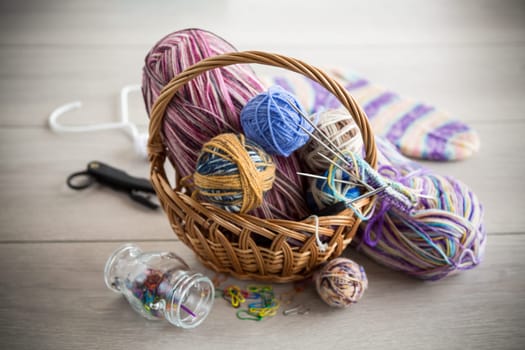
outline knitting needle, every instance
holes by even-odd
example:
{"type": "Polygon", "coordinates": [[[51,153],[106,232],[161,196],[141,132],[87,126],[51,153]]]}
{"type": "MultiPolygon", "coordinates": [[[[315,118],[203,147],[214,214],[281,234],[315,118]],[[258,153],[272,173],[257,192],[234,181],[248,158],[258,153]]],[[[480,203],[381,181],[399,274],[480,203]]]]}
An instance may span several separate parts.
{"type": "MultiPolygon", "coordinates": [[[[302,176],[314,178],[319,179],[327,180],[328,178],[324,176],[317,175],[306,173],[300,172],[296,172],[297,175],[302,176]]],[[[357,183],[349,181],[337,179],[334,179],[334,182],[342,183],[350,185],[357,185],[357,183]]]]}
{"type": "MultiPolygon", "coordinates": [[[[351,167],[351,165],[346,158],[343,152],[334,144],[332,140],[327,136],[297,107],[294,102],[289,99],[287,99],[289,103],[296,112],[300,114],[305,121],[315,130],[330,144],[331,148],[319,138],[307,129],[301,125],[297,124],[302,130],[319,143],[343,162],[349,167],[351,167]]],[[[340,169],[344,171],[352,178],[365,187],[369,190],[373,190],[373,187],[367,184],[359,178],[345,170],[337,164],[324,155],[320,153],[317,154],[321,155],[331,163],[335,165],[340,169]]]]}
{"type": "Polygon", "coordinates": [[[353,199],[350,199],[346,201],[347,204],[351,204],[362,199],[367,198],[383,191],[388,187],[390,186],[390,184],[386,184],[374,190],[373,190],[353,199]]]}
{"type": "Polygon", "coordinates": [[[368,190],[373,191],[374,189],[373,187],[368,184],[364,182],[353,174],[335,162],[325,155],[319,152],[318,153],[319,157],[320,156],[339,169],[344,172],[348,175],[354,179],[356,179],[359,183],[360,184],[367,188],[368,190]]]}
{"type": "MultiPolygon", "coordinates": [[[[299,124],[298,126],[311,137],[318,142],[330,152],[336,156],[339,159],[344,162],[347,166],[351,167],[351,164],[342,156],[335,151],[330,148],[316,136],[308,130],[299,124]]],[[[369,188],[367,189],[371,189],[371,187],[353,174],[349,172],[338,166],[341,170],[345,171],[349,176],[363,186],[369,188]]],[[[322,156],[326,159],[330,159],[324,155],[320,153],[317,153],[322,156]]]]}
{"type": "Polygon", "coordinates": [[[358,210],[352,206],[352,203],[376,194],[386,189],[391,184],[386,184],[381,187],[374,190],[366,193],[356,198],[337,202],[323,209],[316,214],[319,216],[327,216],[336,214],[340,212],[349,207],[350,207],[354,210],[358,210]]]}
{"type": "MultiPolygon", "coordinates": [[[[335,146],[335,151],[331,148],[324,142],[318,137],[307,129],[301,125],[298,125],[298,127],[323,146],[326,149],[341,160],[342,161],[348,166],[352,165],[346,160],[346,159],[343,152],[336,147],[335,146]]],[[[315,129],[319,134],[324,136],[324,135],[319,129],[315,128],[315,129]]]]}
{"type": "MultiPolygon", "coordinates": [[[[344,157],[344,154],[331,139],[320,130],[305,114],[292,103],[291,102],[292,108],[293,108],[298,112],[313,129],[317,131],[330,146],[342,156],[344,157]]],[[[326,144],[322,143],[321,143],[325,148],[329,148],[326,144]]],[[[302,126],[300,124],[299,127],[300,127],[304,130],[302,126]]],[[[319,140],[316,141],[320,142],[319,140]]]]}
{"type": "Polygon", "coordinates": [[[337,146],[334,142],[319,129],[292,101],[288,99],[289,103],[296,112],[300,114],[305,121],[315,130],[322,136],[325,141],[322,141],[312,133],[301,125],[298,124],[299,128],[305,132],[311,137],[313,138],[329,151],[333,153],[336,156],[348,166],[352,165],[346,160],[345,155],[337,146]],[[325,143],[326,142],[333,148],[331,148],[325,143]]]}
{"type": "Polygon", "coordinates": [[[376,194],[383,191],[384,190],[388,187],[390,186],[390,184],[386,184],[372,191],[366,193],[356,198],[349,200],[345,201],[345,204],[351,207],[355,210],[356,210],[352,205],[353,203],[376,194]]]}
{"type": "MultiPolygon", "coordinates": [[[[351,163],[347,160],[342,152],[338,148],[334,146],[338,152],[337,152],[332,149],[327,145],[320,139],[315,135],[301,125],[298,124],[299,127],[311,137],[322,145],[326,149],[347,165],[347,166],[351,167],[351,163]]],[[[369,189],[371,189],[371,187],[353,174],[349,173],[350,172],[345,171],[349,176],[355,180],[360,184],[369,189]]],[[[326,137],[320,130],[315,127],[318,133],[326,137]]],[[[328,159],[330,159],[320,153],[317,153],[328,159]]],[[[309,119],[302,116],[307,120],[309,119]]],[[[340,169],[344,171],[341,167],[340,169]]]]}

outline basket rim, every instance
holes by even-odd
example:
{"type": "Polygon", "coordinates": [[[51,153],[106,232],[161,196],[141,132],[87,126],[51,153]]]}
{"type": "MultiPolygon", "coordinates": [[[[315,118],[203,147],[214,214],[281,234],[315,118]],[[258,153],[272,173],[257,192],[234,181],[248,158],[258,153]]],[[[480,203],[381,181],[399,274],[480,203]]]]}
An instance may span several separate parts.
{"type": "Polygon", "coordinates": [[[357,102],[343,86],[322,70],[297,59],[275,53],[271,53],[260,51],[243,51],[223,54],[206,58],[187,68],[172,79],[162,89],[150,112],[148,151],[149,158],[152,163],[152,171],[155,170],[153,166],[156,158],[165,158],[165,149],[162,142],[161,133],[166,108],[180,88],[195,77],[209,70],[236,64],[245,64],[250,63],[267,65],[285,69],[301,74],[321,85],[335,96],[348,111],[360,129],[365,149],[365,159],[373,168],[377,168],[377,149],[373,131],[365,112],[357,102]]]}

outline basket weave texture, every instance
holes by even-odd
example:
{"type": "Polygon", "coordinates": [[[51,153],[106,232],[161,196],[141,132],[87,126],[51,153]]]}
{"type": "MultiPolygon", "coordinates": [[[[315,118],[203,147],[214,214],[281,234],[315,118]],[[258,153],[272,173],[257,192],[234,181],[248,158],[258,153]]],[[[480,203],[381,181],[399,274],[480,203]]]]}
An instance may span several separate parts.
{"type": "MultiPolygon", "coordinates": [[[[340,84],[318,69],[299,60],[276,54],[257,51],[247,51],[224,54],[205,59],[188,68],[170,81],[163,89],[152,109],[150,115],[148,150],[150,163],[150,178],[165,212],[176,235],[195,252],[202,263],[215,271],[229,274],[237,278],[273,282],[290,282],[304,279],[310,276],[318,265],[340,255],[353,238],[360,221],[351,210],[347,209],[336,215],[318,217],[318,226],[312,217],[297,221],[274,219],[263,219],[251,215],[231,213],[210,204],[194,200],[179,176],[176,164],[174,164],[176,176],[174,189],[168,182],[164,166],[166,161],[166,147],[162,144],[161,127],[167,106],[180,87],[203,72],[213,69],[235,64],[253,63],[279,67],[304,75],[324,87],[337,98],[353,117],[360,129],[365,147],[365,160],[375,168],[377,160],[374,136],[364,111],[340,84]],[[316,229],[320,236],[328,238],[326,250],[321,250],[316,241],[316,229]]],[[[354,206],[363,210],[372,204],[374,197],[369,197],[356,202],[354,206]]]]}

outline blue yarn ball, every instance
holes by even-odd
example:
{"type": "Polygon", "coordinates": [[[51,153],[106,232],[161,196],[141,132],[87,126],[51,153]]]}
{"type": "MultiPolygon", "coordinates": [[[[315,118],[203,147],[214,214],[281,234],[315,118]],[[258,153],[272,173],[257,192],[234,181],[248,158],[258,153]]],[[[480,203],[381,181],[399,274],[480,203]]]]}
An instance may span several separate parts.
{"type": "Polygon", "coordinates": [[[268,154],[277,155],[288,156],[294,151],[304,145],[309,139],[309,135],[298,126],[300,125],[311,132],[313,128],[292,106],[292,104],[298,108],[304,115],[306,114],[294,95],[290,93],[278,86],[273,86],[268,89],[268,91],[261,93],[249,100],[242,110],[240,119],[243,130],[247,138],[255,142],[263,148],[268,154]]]}

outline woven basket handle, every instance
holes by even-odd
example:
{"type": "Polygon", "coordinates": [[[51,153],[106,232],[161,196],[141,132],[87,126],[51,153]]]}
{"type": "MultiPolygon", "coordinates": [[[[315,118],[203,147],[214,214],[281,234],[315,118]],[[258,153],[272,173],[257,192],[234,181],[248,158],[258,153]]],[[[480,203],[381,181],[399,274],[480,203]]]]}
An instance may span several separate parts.
{"type": "Polygon", "coordinates": [[[283,68],[303,75],[318,83],[334,95],[350,113],[360,130],[366,151],[365,159],[372,167],[376,168],[377,158],[377,151],[373,132],[365,113],[352,96],[336,81],[319,69],[299,60],[277,54],[258,51],[244,51],[224,54],[207,58],[186,69],[170,81],[162,90],[151,111],[150,116],[148,148],[149,158],[151,165],[151,172],[163,172],[162,166],[166,157],[165,147],[162,143],[160,132],[166,108],[178,90],[186,83],[200,74],[212,69],[238,64],[255,63],[283,68]]]}

